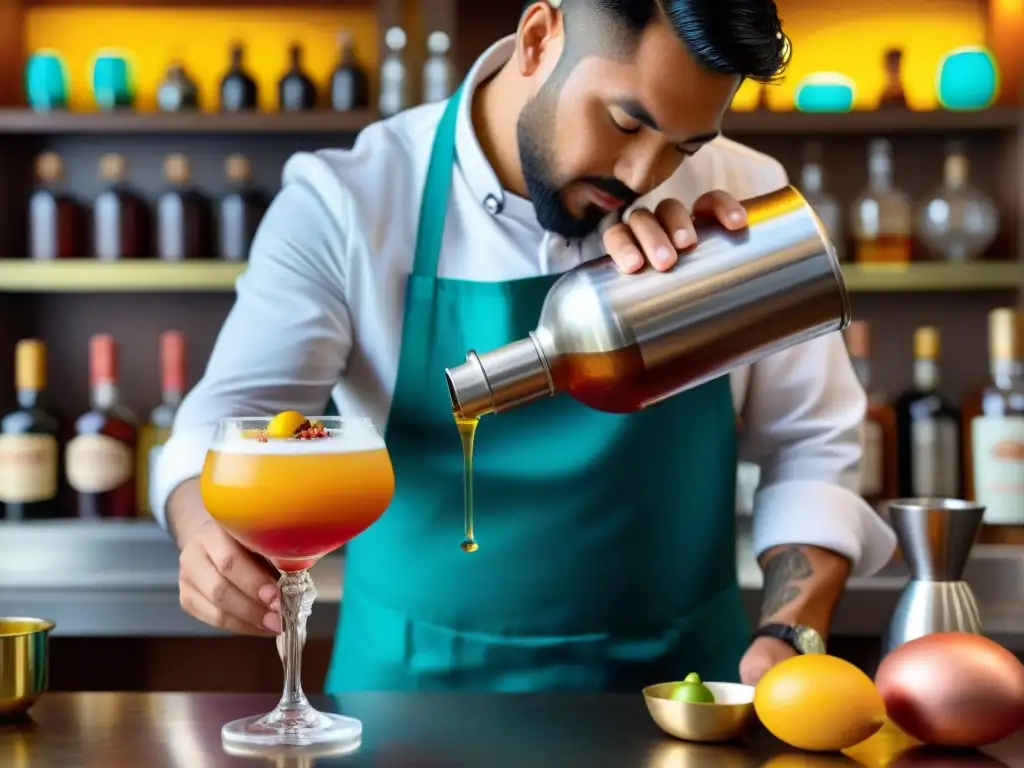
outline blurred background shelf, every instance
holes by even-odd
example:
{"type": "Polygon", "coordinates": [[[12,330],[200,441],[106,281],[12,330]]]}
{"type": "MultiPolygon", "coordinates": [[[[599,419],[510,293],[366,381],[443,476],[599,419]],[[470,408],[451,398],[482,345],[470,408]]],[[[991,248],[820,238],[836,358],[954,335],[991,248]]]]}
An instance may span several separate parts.
{"type": "Polygon", "coordinates": [[[303,113],[283,113],[261,112],[239,113],[152,113],[130,111],[116,112],[60,112],[44,113],[19,109],[0,110],[0,134],[56,135],[67,134],[238,134],[304,134],[355,133],[379,118],[375,110],[336,112],[327,110],[303,113]]]}
{"type": "MultiPolygon", "coordinates": [[[[141,134],[164,133],[199,134],[312,134],[357,132],[380,117],[374,109],[343,113],[325,110],[305,113],[254,112],[250,113],[153,113],[129,111],[105,113],[72,111],[44,113],[23,109],[2,109],[0,113],[0,133],[39,135],[80,134],[141,134]]],[[[730,136],[816,135],[820,134],[857,135],[968,132],[1003,132],[1016,130],[1024,125],[1024,114],[1014,108],[993,108],[977,112],[890,110],[827,114],[757,111],[727,113],[723,131],[730,136]]]]}
{"type": "MultiPolygon", "coordinates": [[[[179,263],[149,261],[99,262],[88,260],[37,262],[20,259],[0,260],[0,293],[80,293],[103,292],[126,293],[220,293],[233,291],[236,279],[245,269],[245,263],[206,261],[179,263]]],[[[1024,282],[1024,265],[1016,262],[983,262],[970,264],[857,265],[848,263],[844,268],[849,290],[859,293],[945,291],[955,292],[1017,290],[1024,282]]]]}
{"type": "Polygon", "coordinates": [[[225,292],[233,290],[235,281],[245,268],[245,263],[213,261],[199,261],[183,263],[148,261],[142,262],[98,262],[87,260],[73,260],[58,262],[39,262],[12,259],[0,261],[0,293],[70,293],[113,292],[120,293],[225,292]]]}

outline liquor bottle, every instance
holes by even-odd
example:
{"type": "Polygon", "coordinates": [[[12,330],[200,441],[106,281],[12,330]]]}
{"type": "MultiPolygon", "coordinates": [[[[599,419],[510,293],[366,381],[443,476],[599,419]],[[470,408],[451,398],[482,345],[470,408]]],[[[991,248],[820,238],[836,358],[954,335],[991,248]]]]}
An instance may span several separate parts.
{"type": "Polygon", "coordinates": [[[445,100],[451,95],[453,88],[453,68],[448,56],[450,45],[450,37],[442,31],[435,31],[428,34],[427,43],[428,57],[424,63],[422,75],[422,103],[431,103],[445,100]]]}
{"type": "Polygon", "coordinates": [[[872,505],[899,497],[899,476],[897,423],[895,411],[887,402],[883,394],[874,389],[871,378],[870,351],[870,330],[866,321],[854,321],[848,326],[845,335],[852,364],[858,378],[868,397],[868,403],[864,427],[864,447],[862,467],[861,496],[872,505]]]}
{"type": "Polygon", "coordinates": [[[78,257],[82,255],[84,214],[81,206],[75,200],[58,189],[64,173],[62,160],[56,153],[46,152],[38,156],[36,164],[37,187],[29,199],[29,254],[31,259],[44,260],[78,257]]]}
{"type": "Polygon", "coordinates": [[[172,154],[165,158],[163,166],[164,175],[170,186],[158,199],[156,207],[157,231],[156,245],[158,259],[172,261],[212,257],[212,214],[209,200],[202,194],[188,186],[190,178],[190,166],[188,158],[181,154],[172,154]]]}
{"type": "Polygon", "coordinates": [[[133,517],[136,509],[136,480],[135,463],[137,432],[135,416],[119,401],[117,348],[112,336],[101,334],[90,338],[91,409],[76,420],[75,434],[65,450],[65,465],[68,482],[76,496],[78,516],[89,519],[133,517]]]}
{"type": "Polygon", "coordinates": [[[932,257],[943,261],[960,262],[972,261],[981,257],[997,236],[999,225],[998,210],[993,202],[969,183],[969,163],[963,144],[953,143],[947,147],[943,185],[921,202],[917,218],[917,235],[932,257]]]}
{"type": "Polygon", "coordinates": [[[907,104],[902,81],[902,65],[903,51],[898,48],[886,49],[884,61],[886,77],[885,85],[879,100],[879,108],[906,108],[907,104]]]}
{"type": "Polygon", "coordinates": [[[198,107],[198,88],[195,82],[189,75],[180,60],[174,59],[170,64],[163,80],[158,87],[156,97],[157,106],[161,111],[174,113],[179,112],[196,111],[198,107]]]}
{"type": "Polygon", "coordinates": [[[146,257],[150,255],[150,213],[145,202],[127,183],[127,166],[123,156],[116,154],[107,154],[100,159],[99,174],[109,185],[94,202],[93,219],[94,255],[98,260],[114,260],[146,257]]]}
{"type": "Polygon", "coordinates": [[[340,51],[339,62],[331,77],[331,107],[337,111],[347,111],[367,108],[369,104],[369,79],[366,71],[359,65],[355,52],[354,36],[350,30],[343,30],[340,36],[340,51]]]}
{"type": "Polygon", "coordinates": [[[228,261],[243,261],[247,260],[250,247],[267,205],[265,197],[251,185],[251,164],[245,156],[238,154],[232,154],[225,160],[225,173],[234,189],[220,201],[219,258],[228,261]]]}
{"type": "Polygon", "coordinates": [[[854,241],[854,260],[863,263],[906,263],[912,259],[911,244],[912,218],[910,198],[893,184],[892,161],[892,148],[890,142],[884,139],[876,139],[869,144],[869,185],[851,207],[851,228],[854,241]]]}
{"type": "Polygon", "coordinates": [[[230,49],[230,68],[222,80],[220,88],[221,104],[222,111],[232,112],[254,110],[258,107],[258,90],[255,80],[244,70],[244,48],[241,43],[234,43],[230,49]]]}
{"type": "Polygon", "coordinates": [[[315,108],[317,98],[315,85],[303,70],[302,63],[302,47],[297,44],[292,44],[289,49],[290,68],[278,83],[279,110],[283,112],[311,110],[315,108]]]}
{"type": "Polygon", "coordinates": [[[404,52],[407,40],[405,31],[399,27],[390,27],[385,34],[385,45],[387,52],[381,67],[381,87],[379,101],[379,109],[383,117],[389,117],[409,107],[409,81],[404,52]]]}
{"type": "Polygon", "coordinates": [[[186,387],[186,352],[184,338],[180,332],[171,330],[162,334],[160,340],[161,387],[162,396],[161,404],[152,411],[149,422],[140,429],[138,451],[139,460],[138,473],[139,477],[137,502],[140,516],[151,514],[149,499],[149,485],[161,449],[170,436],[172,426],[186,387]]]}
{"type": "Polygon", "coordinates": [[[901,497],[932,497],[961,498],[961,443],[960,414],[939,391],[939,372],[940,338],[938,330],[932,327],[917,328],[914,338],[914,356],[913,385],[894,403],[898,428],[900,482],[899,491],[901,497]]]}
{"type": "Polygon", "coordinates": [[[58,448],[59,422],[45,407],[44,399],[47,381],[46,350],[42,341],[27,338],[17,343],[15,357],[15,380],[18,408],[0,419],[0,517],[11,521],[56,518],[62,513],[59,497],[59,452],[58,448]]]}
{"type": "Polygon", "coordinates": [[[1024,315],[1007,308],[995,310],[989,314],[990,383],[982,393],[980,415],[974,418],[971,425],[973,452],[973,483],[977,501],[986,506],[983,535],[986,540],[1006,541],[1006,531],[993,529],[1014,526],[1017,536],[1007,543],[1023,543],[1020,529],[1024,524],[1024,315]]]}
{"type": "Polygon", "coordinates": [[[822,148],[820,143],[814,142],[805,147],[804,162],[802,172],[801,191],[822,222],[836,248],[839,259],[845,261],[845,237],[843,223],[843,210],[836,199],[824,191],[824,174],[821,163],[822,148]]]}

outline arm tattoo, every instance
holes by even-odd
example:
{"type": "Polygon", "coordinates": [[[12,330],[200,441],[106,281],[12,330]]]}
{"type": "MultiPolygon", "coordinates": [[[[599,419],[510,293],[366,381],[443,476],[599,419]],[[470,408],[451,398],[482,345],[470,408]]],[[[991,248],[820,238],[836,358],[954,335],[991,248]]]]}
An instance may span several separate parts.
{"type": "Polygon", "coordinates": [[[814,573],[808,559],[798,548],[793,547],[784,550],[771,558],[764,566],[764,592],[762,614],[762,621],[772,617],[798,597],[801,591],[794,583],[808,578],[814,573]]]}

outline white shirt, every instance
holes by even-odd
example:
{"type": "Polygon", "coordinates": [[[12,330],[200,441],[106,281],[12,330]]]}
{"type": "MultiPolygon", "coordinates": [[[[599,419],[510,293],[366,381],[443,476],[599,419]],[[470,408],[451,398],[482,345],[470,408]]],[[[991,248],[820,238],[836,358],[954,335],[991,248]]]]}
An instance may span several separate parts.
{"type": "MultiPolygon", "coordinates": [[[[340,413],[369,416],[385,429],[397,375],[407,278],[411,271],[419,208],[433,136],[444,105],[431,103],[363,129],[351,149],[296,154],[285,164],[282,189],[266,214],[252,246],[248,268],[238,281],[236,302],[221,331],[203,378],[182,402],[171,437],[161,452],[152,485],[152,508],[163,525],[168,496],[181,482],[199,475],[215,424],[222,417],[271,415],[289,408],[314,415],[332,393],[340,413]]],[[[777,545],[804,544],[828,548],[850,558],[856,575],[871,575],[889,561],[896,542],[890,529],[858,495],[865,395],[855,376],[839,333],[776,354],[730,376],[736,410],[742,421],[742,457],[761,466],[761,479],[754,505],[754,544],[757,554],[777,545]]],[[[457,154],[438,276],[473,281],[502,281],[563,272],[603,254],[599,234],[574,243],[541,230],[529,201],[503,191],[474,134],[470,113],[472,89],[498,69],[512,54],[512,37],[488,49],[470,72],[457,126],[457,154]]],[[[688,205],[706,191],[722,188],[742,200],[786,185],[786,173],[777,161],[722,137],[701,150],[643,204],[672,195],[688,205]]]]}

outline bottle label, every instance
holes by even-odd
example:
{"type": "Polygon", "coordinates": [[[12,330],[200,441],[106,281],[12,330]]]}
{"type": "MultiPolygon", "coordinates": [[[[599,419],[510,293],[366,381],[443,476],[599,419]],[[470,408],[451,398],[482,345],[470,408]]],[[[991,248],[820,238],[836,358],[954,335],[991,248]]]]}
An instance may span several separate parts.
{"type": "Polygon", "coordinates": [[[993,417],[981,416],[972,420],[972,432],[975,498],[986,507],[984,523],[994,525],[1024,525],[1024,416],[1003,416],[993,417]]]}
{"type": "Polygon", "coordinates": [[[113,490],[130,480],[134,472],[132,449],[129,446],[113,438],[103,435],[80,435],[69,443],[66,450],[66,470],[69,483],[73,489],[81,493],[101,493],[113,490]]]}
{"type": "Polygon", "coordinates": [[[58,488],[58,443],[51,435],[2,435],[0,439],[0,502],[11,503],[32,503],[50,500],[56,497],[58,488]]]}
{"type": "Polygon", "coordinates": [[[881,495],[883,488],[883,434],[881,426],[876,422],[867,419],[864,424],[864,447],[862,461],[861,494],[864,498],[875,498],[881,495]]]}
{"type": "Polygon", "coordinates": [[[956,423],[947,419],[919,419],[912,423],[912,495],[920,497],[956,498],[959,494],[960,474],[960,454],[956,423]]]}

